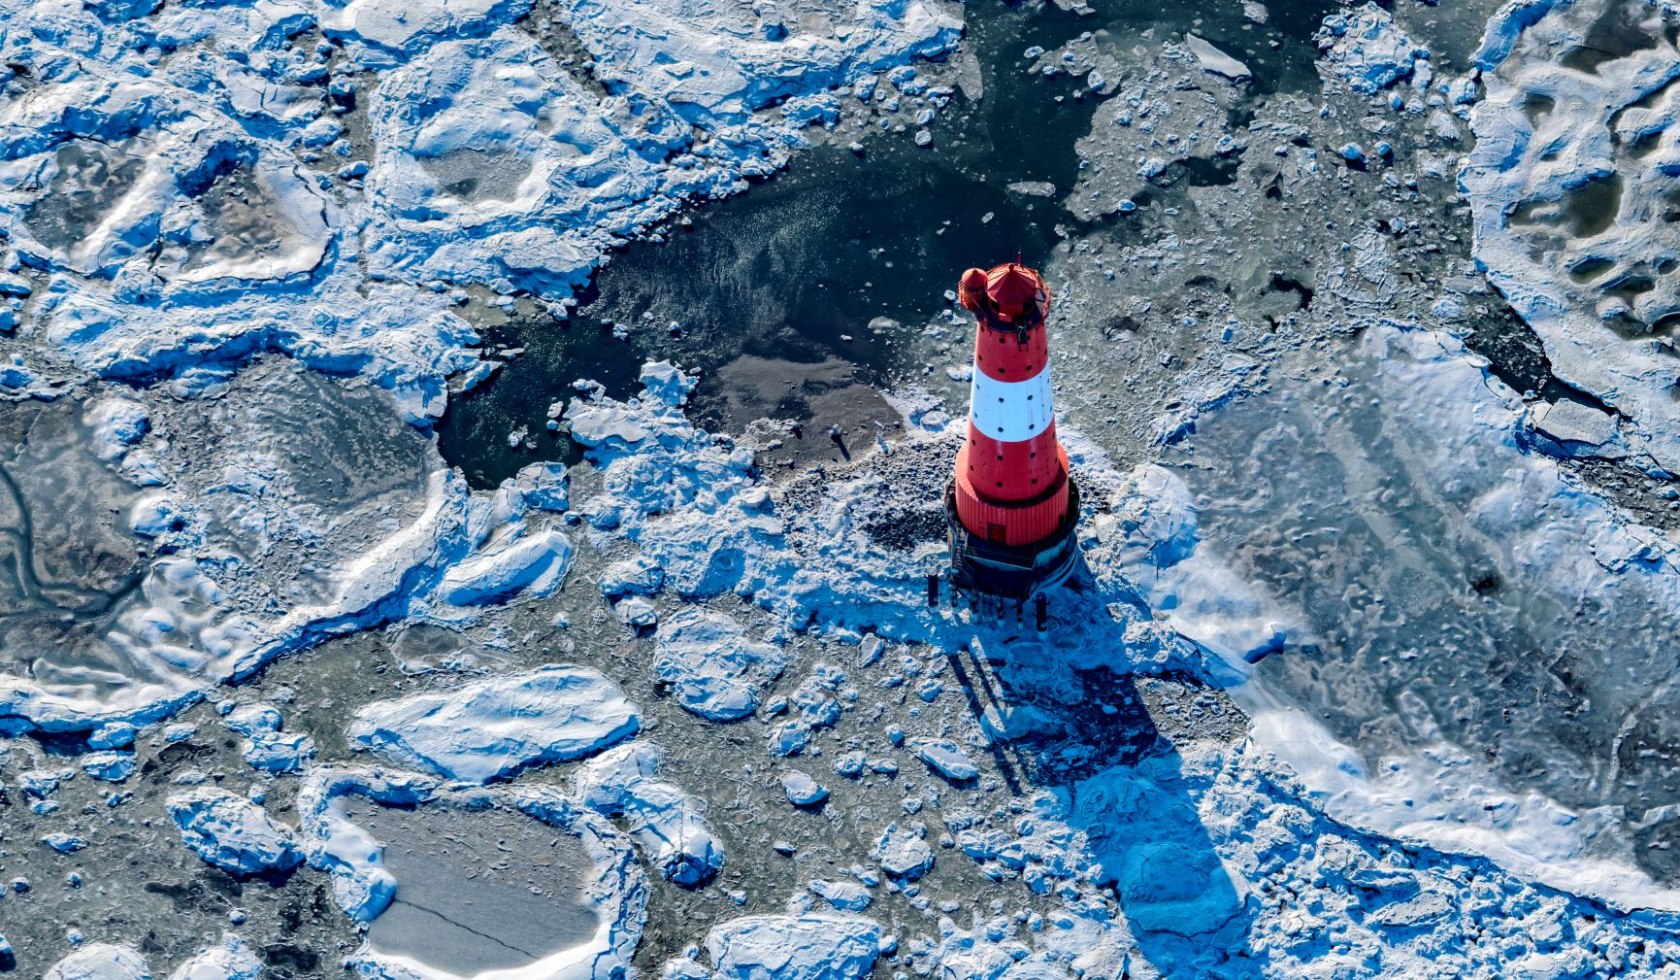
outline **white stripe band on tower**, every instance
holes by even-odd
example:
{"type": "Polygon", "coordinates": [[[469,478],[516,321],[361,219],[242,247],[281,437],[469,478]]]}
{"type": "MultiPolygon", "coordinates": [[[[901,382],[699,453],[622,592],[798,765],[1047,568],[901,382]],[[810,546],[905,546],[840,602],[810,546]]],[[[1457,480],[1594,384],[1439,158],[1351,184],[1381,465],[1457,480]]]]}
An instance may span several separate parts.
{"type": "Polygon", "coordinates": [[[971,385],[971,420],[981,434],[996,440],[1007,442],[1023,441],[1039,435],[1049,427],[1053,419],[1050,371],[1047,364],[1035,377],[1024,381],[1008,382],[995,380],[976,368],[971,385]]]}

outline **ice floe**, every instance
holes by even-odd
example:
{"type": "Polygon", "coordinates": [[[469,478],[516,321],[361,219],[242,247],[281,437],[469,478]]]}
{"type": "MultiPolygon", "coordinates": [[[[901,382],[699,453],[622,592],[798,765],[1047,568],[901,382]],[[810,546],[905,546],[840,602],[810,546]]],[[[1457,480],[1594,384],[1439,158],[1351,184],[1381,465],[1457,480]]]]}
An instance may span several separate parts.
{"type": "Polygon", "coordinates": [[[186,845],[206,862],[233,874],[250,875],[287,871],[303,861],[303,856],[290,830],[273,822],[262,808],[249,800],[220,789],[200,788],[171,796],[168,801],[169,813],[186,845]]]}
{"type": "Polygon", "coordinates": [[[657,779],[661,758],[660,749],[648,742],[634,742],[609,751],[583,765],[574,779],[575,793],[583,804],[606,817],[621,820],[648,859],[665,877],[688,888],[708,883],[725,864],[725,848],[703,815],[703,802],[674,784],[657,779]]]}
{"type": "Polygon", "coordinates": [[[264,966],[254,951],[238,935],[225,934],[221,943],[206,948],[178,967],[170,976],[170,980],[258,980],[264,975],[264,966]]]}
{"type": "Polygon", "coordinates": [[[654,675],[686,710],[715,722],[739,719],[757,711],[764,685],[780,676],[785,662],[781,652],[769,644],[749,639],[736,621],[710,610],[688,609],[665,621],[660,630],[654,675]]]}
{"type": "Polygon", "coordinates": [[[151,974],[142,955],[131,947],[97,943],[89,944],[60,960],[44,973],[45,980],[151,980],[151,974]]]}
{"type": "Polygon", "coordinates": [[[860,980],[870,974],[878,957],[887,950],[890,938],[879,922],[859,916],[809,914],[798,916],[766,915],[741,917],[712,928],[705,943],[716,977],[732,980],[860,980]]]}
{"type": "Polygon", "coordinates": [[[528,768],[590,756],[634,735],[640,724],[639,712],[613,683],[592,668],[550,664],[529,672],[476,681],[456,691],[418,694],[401,700],[372,703],[361,708],[346,734],[353,744],[375,751],[403,765],[446,778],[481,784],[512,776],[528,768]]]}
{"type": "MultiPolygon", "coordinates": [[[[586,860],[582,897],[594,911],[594,923],[584,939],[519,965],[478,975],[541,980],[587,980],[626,975],[646,918],[646,880],[629,839],[590,809],[550,787],[447,788],[430,778],[387,774],[373,770],[318,768],[307,777],[298,805],[309,864],[333,874],[335,896],[348,915],[360,922],[376,921],[401,892],[402,881],[385,868],[384,846],[345,815],[344,802],[352,800],[410,811],[416,819],[452,813],[470,816],[491,807],[524,814],[576,842],[586,860]]],[[[461,973],[368,943],[350,956],[347,965],[360,976],[393,980],[459,980],[461,973]]],[[[427,901],[437,902],[440,896],[427,894],[427,901]]]]}

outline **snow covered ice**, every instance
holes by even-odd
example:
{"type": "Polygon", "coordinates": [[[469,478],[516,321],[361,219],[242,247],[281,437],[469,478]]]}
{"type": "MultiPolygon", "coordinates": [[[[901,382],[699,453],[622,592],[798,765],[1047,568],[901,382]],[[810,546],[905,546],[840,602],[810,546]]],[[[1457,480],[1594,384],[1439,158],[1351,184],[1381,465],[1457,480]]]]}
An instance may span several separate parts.
{"type": "Polygon", "coordinates": [[[394,980],[1038,978],[1680,975],[1680,732],[1670,719],[1680,555],[1672,354],[1675,12],[1664,4],[1010,5],[918,0],[301,0],[166,4],[0,2],[0,810],[0,969],[61,980],[347,975],[394,980]],[[1043,268],[1053,288],[1058,422],[1084,502],[1076,573],[1035,624],[927,604],[927,576],[947,567],[942,495],[970,382],[969,326],[944,297],[959,269],[1004,248],[1043,268]]]}
{"type": "Polygon", "coordinates": [[[592,669],[554,665],[527,674],[494,679],[445,694],[423,695],[401,701],[369,704],[360,711],[348,734],[352,741],[402,763],[445,777],[479,784],[510,777],[524,768],[590,756],[636,733],[640,715],[611,681],[592,669]]]}

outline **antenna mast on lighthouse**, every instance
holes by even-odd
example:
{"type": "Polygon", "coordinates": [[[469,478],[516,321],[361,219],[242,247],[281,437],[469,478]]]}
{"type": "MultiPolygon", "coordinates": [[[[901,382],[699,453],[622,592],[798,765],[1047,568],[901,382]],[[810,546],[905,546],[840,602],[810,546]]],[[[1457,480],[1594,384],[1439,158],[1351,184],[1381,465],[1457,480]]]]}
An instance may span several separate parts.
{"type": "MultiPolygon", "coordinates": [[[[946,496],[951,554],[951,587],[969,598],[971,605],[1014,602],[1018,613],[1029,599],[1036,601],[1040,629],[1046,616],[1044,590],[1064,580],[1074,565],[1079,496],[1069,473],[1067,453],[1057,440],[1045,325],[1052,299],[1041,274],[1017,260],[988,270],[968,269],[959,282],[959,302],[977,317],[969,425],[946,496]]],[[[936,583],[930,583],[930,601],[937,598],[936,583]]]]}

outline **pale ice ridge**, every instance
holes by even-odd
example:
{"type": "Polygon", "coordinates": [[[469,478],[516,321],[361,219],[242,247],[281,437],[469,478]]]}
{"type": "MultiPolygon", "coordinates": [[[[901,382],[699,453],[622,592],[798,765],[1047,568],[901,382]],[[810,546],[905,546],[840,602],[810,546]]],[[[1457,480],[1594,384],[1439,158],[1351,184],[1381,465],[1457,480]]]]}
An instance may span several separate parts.
{"type": "Polygon", "coordinates": [[[1470,115],[1476,143],[1458,177],[1474,211],[1474,256],[1495,285],[1540,337],[1557,378],[1602,400],[1628,420],[1638,442],[1666,472],[1680,472],[1680,402],[1673,395],[1680,373],[1672,338],[1680,313],[1680,252],[1671,233],[1680,147],[1675,135],[1680,54],[1674,48],[1672,27],[1680,13],[1671,5],[1592,0],[1576,3],[1531,0],[1507,4],[1488,24],[1478,59],[1485,95],[1470,115]]]}
{"type": "MultiPolygon", "coordinates": [[[[1526,452],[1522,402],[1455,339],[1445,334],[1371,322],[1360,343],[1359,359],[1346,368],[1385,406],[1386,424],[1417,436],[1388,435],[1406,447],[1407,462],[1463,509],[1469,533],[1495,545],[1500,576],[1535,603],[1569,609],[1585,602],[1606,610],[1627,635],[1614,641],[1625,655],[1645,637],[1662,635],[1680,604],[1680,555],[1665,537],[1621,518],[1612,505],[1562,473],[1554,460],[1526,452]]],[[[1658,886],[1633,865],[1627,831],[1608,808],[1573,810],[1532,789],[1514,793],[1501,787],[1502,778],[1467,750],[1440,739],[1421,703],[1401,714],[1431,744],[1389,757],[1374,772],[1311,717],[1254,681],[1231,691],[1251,714],[1253,738],[1294,770],[1335,819],[1403,839],[1423,841],[1440,848],[1486,855],[1519,874],[1623,907],[1680,910],[1680,892],[1658,886]]],[[[1186,495],[1178,523],[1137,524],[1135,549],[1153,537],[1159,550],[1188,554],[1206,568],[1181,587],[1191,594],[1220,594],[1221,584],[1242,578],[1206,548],[1185,547],[1184,527],[1194,527],[1194,508],[1186,495]]],[[[1591,700],[1613,714],[1637,718],[1649,702],[1648,689],[1667,690],[1663,668],[1602,672],[1588,680],[1591,700]]],[[[1313,639],[1293,602],[1247,583],[1249,646],[1263,645],[1276,635],[1277,621],[1291,622],[1290,639],[1301,642],[1313,639]]],[[[1192,638],[1205,629],[1193,615],[1180,619],[1168,605],[1168,622],[1192,638]]],[[[1214,624],[1230,629],[1214,605],[1214,624]]],[[[1261,439],[1259,453],[1275,454],[1261,439]]]]}
{"type": "Polygon", "coordinates": [[[493,806],[516,809],[580,842],[592,868],[585,885],[586,898],[596,908],[597,928],[588,940],[517,967],[487,970],[466,976],[364,944],[346,960],[357,977],[385,980],[606,980],[627,975],[646,918],[646,879],[630,839],[586,805],[549,787],[509,785],[482,789],[460,785],[445,787],[435,779],[362,768],[320,768],[309,774],[297,802],[309,864],[334,875],[334,896],[349,915],[363,923],[379,917],[401,886],[382,865],[382,845],[345,817],[335,800],[352,795],[378,805],[416,807],[423,813],[448,807],[471,812],[493,806]]]}

